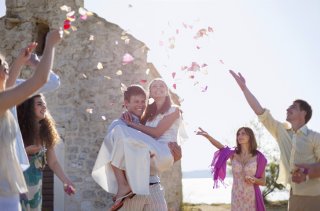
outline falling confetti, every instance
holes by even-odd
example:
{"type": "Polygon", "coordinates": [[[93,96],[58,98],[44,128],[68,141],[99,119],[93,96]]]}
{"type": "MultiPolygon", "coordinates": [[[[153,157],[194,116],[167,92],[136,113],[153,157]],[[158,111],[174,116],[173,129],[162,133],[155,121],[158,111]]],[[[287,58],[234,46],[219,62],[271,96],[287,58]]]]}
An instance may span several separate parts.
{"type": "Polygon", "coordinates": [[[202,91],[201,89],[202,92],[206,92],[208,88],[208,86],[202,87],[202,91]]]}
{"type": "Polygon", "coordinates": [[[86,73],[85,75],[84,73],[82,74],[83,78],[87,79],[86,73]]]}
{"type": "Polygon", "coordinates": [[[70,12],[71,11],[71,7],[67,6],[68,5],[64,5],[59,8],[63,11],[70,12]]]}
{"type": "Polygon", "coordinates": [[[104,115],[103,115],[101,116],[102,120],[104,120],[105,122],[106,118],[104,115]]]}
{"type": "Polygon", "coordinates": [[[86,111],[87,113],[92,114],[93,113],[93,109],[91,108],[87,108],[86,111]]]}
{"type": "Polygon", "coordinates": [[[116,75],[120,76],[120,75],[124,74],[122,72],[122,70],[118,70],[116,73],[116,75]]]}
{"type": "Polygon", "coordinates": [[[153,98],[149,98],[148,101],[149,106],[150,105],[154,103],[155,100],[153,98]]]}
{"type": "Polygon", "coordinates": [[[66,20],[70,20],[68,21],[72,22],[76,20],[76,17],[73,15],[71,16],[67,16],[66,20]]]}
{"type": "Polygon", "coordinates": [[[142,84],[142,85],[146,83],[148,81],[144,79],[142,79],[141,81],[140,79],[140,84],[142,84]]]}
{"type": "Polygon", "coordinates": [[[149,67],[146,71],[146,75],[149,75],[150,70],[149,67]]]}
{"type": "Polygon", "coordinates": [[[125,84],[121,83],[121,87],[120,88],[122,93],[125,93],[123,92],[127,91],[127,86],[125,84]]]}
{"type": "Polygon", "coordinates": [[[80,15],[80,19],[82,20],[86,20],[88,16],[92,16],[93,14],[93,13],[89,11],[84,8],[80,7],[78,11],[78,12],[80,15]]]}
{"type": "Polygon", "coordinates": [[[200,29],[194,37],[194,39],[197,39],[203,37],[205,35],[207,35],[207,29],[200,29]]]}
{"type": "Polygon", "coordinates": [[[68,30],[69,29],[71,25],[71,21],[69,20],[65,20],[64,23],[64,30],[68,30]]]}
{"type": "Polygon", "coordinates": [[[112,78],[109,76],[105,76],[103,77],[109,80],[112,78]]]}
{"type": "Polygon", "coordinates": [[[98,62],[97,66],[98,70],[104,69],[103,68],[103,66],[101,62],[98,62]]]}
{"type": "Polygon", "coordinates": [[[198,71],[200,70],[200,65],[196,62],[192,62],[191,66],[188,68],[188,71],[195,71],[193,72],[198,71]]]}
{"type": "Polygon", "coordinates": [[[175,37],[170,37],[168,40],[169,46],[167,46],[171,49],[175,48],[175,37]]]}
{"type": "Polygon", "coordinates": [[[75,12],[76,11],[71,11],[67,13],[66,16],[69,17],[74,16],[75,12]]]}
{"type": "Polygon", "coordinates": [[[122,63],[124,65],[131,63],[134,59],[134,57],[133,57],[128,53],[127,53],[123,56],[122,63]]]}
{"type": "Polygon", "coordinates": [[[72,31],[77,31],[77,28],[75,26],[71,26],[72,31]]]}
{"type": "Polygon", "coordinates": [[[89,40],[92,41],[94,40],[94,35],[90,35],[89,40]]]}

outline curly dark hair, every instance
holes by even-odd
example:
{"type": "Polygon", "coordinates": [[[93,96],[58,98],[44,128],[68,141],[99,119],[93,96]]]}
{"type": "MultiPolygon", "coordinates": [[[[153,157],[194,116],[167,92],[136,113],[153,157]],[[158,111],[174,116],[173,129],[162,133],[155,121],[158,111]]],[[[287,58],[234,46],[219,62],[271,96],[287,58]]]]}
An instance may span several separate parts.
{"type": "Polygon", "coordinates": [[[18,120],[22,135],[25,147],[29,146],[34,144],[34,140],[39,137],[41,141],[41,145],[45,146],[47,148],[51,148],[55,146],[59,141],[60,137],[57,131],[55,122],[47,108],[45,118],[39,121],[40,127],[38,131],[36,123],[35,117],[36,118],[34,109],[35,103],[35,98],[41,98],[45,100],[44,96],[41,94],[37,94],[28,99],[21,104],[17,108],[18,120]]]}

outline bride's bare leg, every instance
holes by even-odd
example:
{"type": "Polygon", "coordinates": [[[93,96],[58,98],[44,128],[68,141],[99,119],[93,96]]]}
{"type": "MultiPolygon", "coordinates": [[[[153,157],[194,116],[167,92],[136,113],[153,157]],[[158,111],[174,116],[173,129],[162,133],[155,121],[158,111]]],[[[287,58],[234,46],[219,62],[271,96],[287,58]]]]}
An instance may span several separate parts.
{"type": "Polygon", "coordinates": [[[130,192],[131,190],[130,186],[129,185],[125,175],[125,171],[118,168],[112,165],[111,165],[115,175],[118,185],[118,191],[115,197],[116,197],[116,199],[120,197],[124,196],[130,192]]]}

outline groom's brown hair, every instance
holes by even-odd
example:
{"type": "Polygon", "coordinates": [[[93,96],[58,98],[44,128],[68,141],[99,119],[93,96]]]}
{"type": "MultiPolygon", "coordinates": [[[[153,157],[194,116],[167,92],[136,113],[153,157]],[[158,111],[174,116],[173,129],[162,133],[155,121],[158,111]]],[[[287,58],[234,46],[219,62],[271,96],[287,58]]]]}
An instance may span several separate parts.
{"type": "Polygon", "coordinates": [[[146,93],[144,89],[141,85],[135,84],[133,84],[128,87],[126,91],[124,91],[124,100],[128,101],[129,103],[131,96],[144,95],[142,96],[146,97],[146,93]]]}

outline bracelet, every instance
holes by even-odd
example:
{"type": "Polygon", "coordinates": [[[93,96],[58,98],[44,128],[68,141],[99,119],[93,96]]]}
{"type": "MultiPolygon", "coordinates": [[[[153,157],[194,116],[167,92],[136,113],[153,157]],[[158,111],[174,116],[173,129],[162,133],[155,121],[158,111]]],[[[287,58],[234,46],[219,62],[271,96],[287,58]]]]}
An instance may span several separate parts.
{"type": "Polygon", "coordinates": [[[309,175],[307,173],[305,182],[309,181],[309,175]]]}
{"type": "Polygon", "coordinates": [[[308,172],[309,174],[309,169],[305,168],[303,170],[303,174],[307,175],[306,176],[306,178],[305,182],[309,181],[309,176],[308,172]]]}

